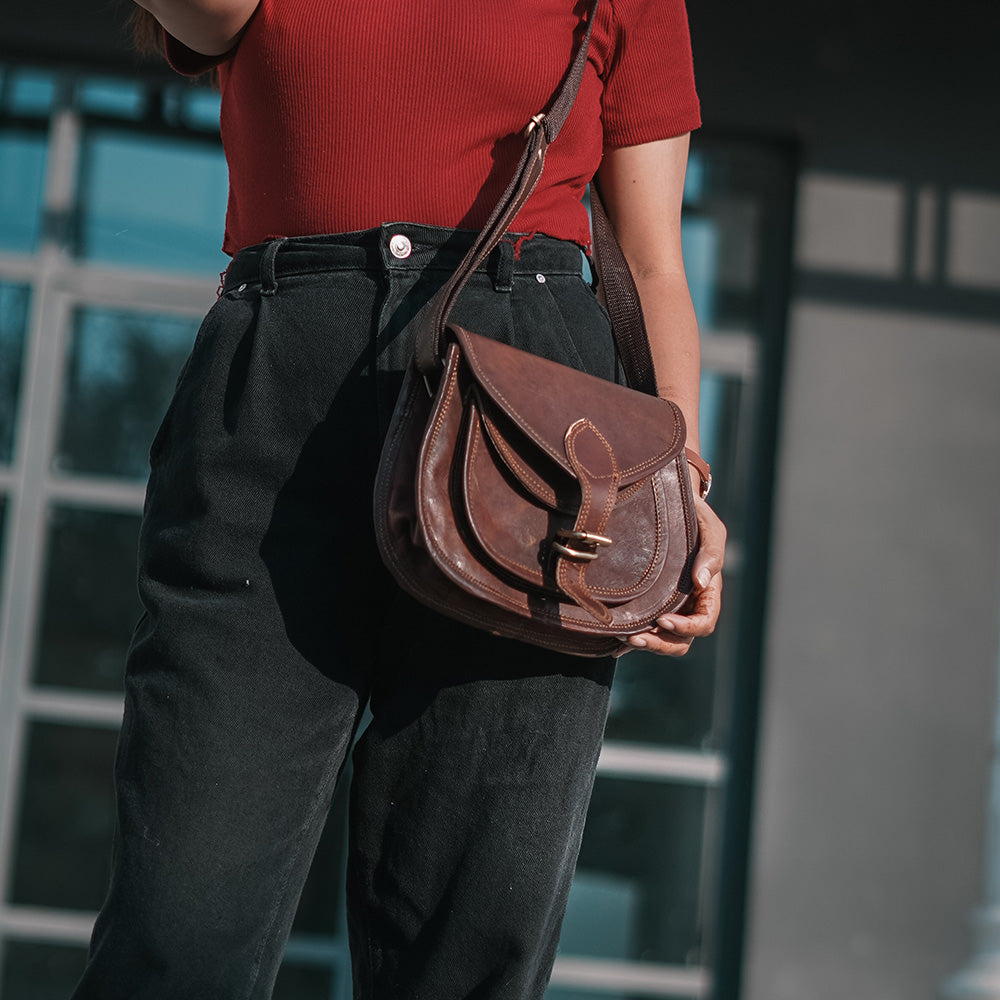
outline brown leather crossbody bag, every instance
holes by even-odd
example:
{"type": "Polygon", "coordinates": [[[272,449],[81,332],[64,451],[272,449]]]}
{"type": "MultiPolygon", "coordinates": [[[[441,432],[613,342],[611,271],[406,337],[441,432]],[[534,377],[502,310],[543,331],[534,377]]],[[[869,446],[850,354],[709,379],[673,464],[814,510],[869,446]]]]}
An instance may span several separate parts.
{"type": "Polygon", "coordinates": [[[593,184],[592,207],[597,268],[628,387],[614,384],[448,324],[448,315],[465,282],[499,242],[542,175],[546,151],[570,112],[582,77],[598,0],[591,0],[586,34],[548,112],[534,117],[526,130],[526,147],[511,183],[457,270],[418,316],[416,343],[382,453],[374,497],[376,537],[383,560],[401,586],[417,599],[446,615],[491,632],[577,655],[598,656],[619,652],[626,636],[648,630],[658,616],[677,610],[692,591],[691,565],[699,541],[687,464],[683,415],[674,403],[659,398],[637,290],[593,184]]]}

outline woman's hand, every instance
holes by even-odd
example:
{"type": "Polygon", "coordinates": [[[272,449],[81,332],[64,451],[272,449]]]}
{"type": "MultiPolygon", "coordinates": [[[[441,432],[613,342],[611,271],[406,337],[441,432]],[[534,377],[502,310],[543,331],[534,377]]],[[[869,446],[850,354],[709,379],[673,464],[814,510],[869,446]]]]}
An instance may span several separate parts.
{"type": "Polygon", "coordinates": [[[642,648],[661,655],[682,656],[687,652],[694,638],[711,634],[715,629],[721,608],[722,572],[727,531],[722,522],[706,501],[696,498],[695,503],[700,535],[700,546],[693,565],[694,590],[681,611],[666,615],[657,620],[657,629],[629,637],[621,652],[634,648],[642,648]]]}

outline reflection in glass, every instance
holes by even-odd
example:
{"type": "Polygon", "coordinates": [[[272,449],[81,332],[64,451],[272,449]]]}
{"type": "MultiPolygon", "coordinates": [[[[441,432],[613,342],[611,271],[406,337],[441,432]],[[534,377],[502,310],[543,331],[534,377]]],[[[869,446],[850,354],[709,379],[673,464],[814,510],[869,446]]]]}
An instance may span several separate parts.
{"type": "Polygon", "coordinates": [[[333,972],[328,968],[304,967],[286,962],[280,967],[273,995],[273,1000],[336,1000],[337,995],[334,986],[333,972]]]}
{"type": "Polygon", "coordinates": [[[203,87],[192,87],[188,86],[183,89],[181,117],[183,123],[193,128],[205,129],[218,132],[220,119],[221,95],[214,89],[203,87]]]}
{"type": "Polygon", "coordinates": [[[590,990],[584,990],[577,987],[549,985],[544,995],[544,1000],[628,1000],[627,995],[621,992],[617,993],[597,992],[590,990]]]}
{"type": "Polygon", "coordinates": [[[12,460],[21,377],[29,297],[29,291],[27,287],[0,281],[0,463],[9,464],[12,460]]]}
{"type": "Polygon", "coordinates": [[[87,949],[82,946],[54,945],[7,939],[3,947],[3,972],[0,994],[5,1000],[65,1000],[73,991],[83,971],[86,959],[87,949]]]}
{"type": "Polygon", "coordinates": [[[735,474],[741,448],[747,447],[743,435],[752,415],[748,412],[749,392],[743,380],[737,377],[705,371],[701,380],[699,421],[701,453],[713,469],[713,482],[710,499],[713,508],[730,528],[731,536],[736,530],[744,514],[745,492],[739,479],[735,474]]]}
{"type": "Polygon", "coordinates": [[[142,479],[148,475],[149,446],[175,387],[176,378],[196,336],[198,322],[192,319],[92,308],[76,311],[67,363],[62,424],[55,460],[57,470],[142,479]]]}
{"type": "Polygon", "coordinates": [[[36,722],[28,726],[19,823],[15,841],[9,902],[25,905],[95,911],[100,907],[108,887],[114,808],[111,774],[117,735],[113,730],[84,728],[70,725],[36,722]]]}
{"type": "Polygon", "coordinates": [[[710,330],[715,324],[715,302],[717,295],[717,271],[719,251],[718,230],[713,219],[693,215],[685,217],[682,223],[682,241],[684,264],[693,305],[701,331],[710,330]]]}
{"type": "Polygon", "coordinates": [[[10,111],[21,114],[42,115],[50,112],[54,104],[57,88],[57,79],[54,74],[42,70],[30,69],[14,69],[9,71],[6,87],[7,106],[10,111]]]}
{"type": "Polygon", "coordinates": [[[702,866],[707,791],[701,787],[599,776],[596,783],[585,830],[578,867],[563,928],[560,948],[561,954],[691,965],[700,961],[705,912],[702,866]]]}
{"type": "Polygon", "coordinates": [[[47,146],[45,134],[39,131],[4,128],[0,134],[0,249],[24,252],[32,252],[38,244],[42,216],[41,205],[45,171],[47,146]]]}
{"type": "Polygon", "coordinates": [[[220,144],[210,141],[187,141],[133,132],[93,130],[84,137],[80,191],[82,202],[79,230],[79,253],[86,259],[147,269],[164,269],[214,274],[223,270],[229,261],[221,252],[228,188],[228,175],[220,144]]]}
{"type": "Polygon", "coordinates": [[[324,830],[302,893],[293,926],[293,934],[330,935],[344,929],[344,871],[346,863],[347,816],[351,775],[351,766],[349,760],[338,784],[324,830]]]}
{"type": "Polygon", "coordinates": [[[128,81],[105,78],[92,78],[80,82],[77,91],[77,102],[79,107],[86,112],[132,118],[140,117],[145,108],[146,102],[144,88],[139,83],[128,81]]]}
{"type": "Polygon", "coordinates": [[[605,738],[617,741],[631,741],[692,749],[703,749],[715,744],[713,729],[716,703],[715,684],[716,680],[714,647],[718,640],[714,637],[697,641],[684,658],[665,664],[662,659],[648,652],[632,651],[617,662],[605,738]]]}
{"type": "Polygon", "coordinates": [[[47,562],[34,679],[37,684],[105,691],[121,691],[126,649],[134,625],[142,610],[136,592],[136,551],[140,519],[138,515],[53,506],[48,513],[47,562]]]}

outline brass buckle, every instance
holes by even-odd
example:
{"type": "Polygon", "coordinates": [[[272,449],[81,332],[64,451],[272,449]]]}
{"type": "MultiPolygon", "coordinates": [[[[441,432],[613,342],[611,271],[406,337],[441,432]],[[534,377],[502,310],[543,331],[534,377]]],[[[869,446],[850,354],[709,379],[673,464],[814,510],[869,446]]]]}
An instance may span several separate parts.
{"type": "Polygon", "coordinates": [[[592,561],[598,558],[598,548],[610,546],[613,542],[610,538],[594,533],[569,529],[562,529],[556,532],[556,537],[583,547],[576,547],[557,541],[552,542],[552,549],[564,557],[580,561],[592,561]]]}

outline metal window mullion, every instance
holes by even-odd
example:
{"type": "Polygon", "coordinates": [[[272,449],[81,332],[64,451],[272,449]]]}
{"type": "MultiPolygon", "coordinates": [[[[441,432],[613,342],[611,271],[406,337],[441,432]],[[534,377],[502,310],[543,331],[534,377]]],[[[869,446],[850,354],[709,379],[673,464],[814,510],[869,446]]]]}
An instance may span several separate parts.
{"type": "Polygon", "coordinates": [[[45,488],[47,499],[51,502],[64,503],[79,507],[95,508],[104,511],[115,511],[125,513],[142,514],[146,485],[132,481],[98,477],[60,475],[47,478],[45,488]]]}
{"type": "Polygon", "coordinates": [[[47,269],[43,263],[43,275],[35,289],[37,305],[32,306],[22,403],[19,408],[16,469],[20,472],[19,483],[11,495],[4,527],[3,608],[0,623],[0,757],[5,763],[0,771],[0,900],[6,899],[12,848],[13,832],[19,812],[17,799],[24,720],[23,699],[30,675],[46,548],[46,479],[58,412],[58,383],[67,316],[63,301],[49,291],[47,269]]]}
{"type": "Polygon", "coordinates": [[[724,782],[727,768],[726,756],[719,752],[690,750],[681,748],[648,746],[608,740],[604,743],[598,763],[598,775],[607,777],[651,780],[718,787],[724,782]]]}
{"type": "Polygon", "coordinates": [[[0,932],[4,938],[18,938],[34,942],[43,941],[58,944],[77,944],[86,946],[89,941],[96,914],[89,912],[11,905],[0,905],[0,932]]]}
{"type": "MultiPolygon", "coordinates": [[[[46,222],[32,286],[17,419],[13,471],[16,477],[5,518],[0,615],[0,903],[7,899],[14,831],[19,818],[18,779],[21,769],[24,721],[21,701],[28,679],[44,557],[45,525],[45,484],[57,417],[61,365],[67,325],[66,301],[55,292],[60,270],[65,266],[64,229],[55,220],[67,220],[74,199],[76,166],[79,149],[79,121],[72,109],[57,110],[51,121],[43,203],[46,222]]],[[[0,948],[0,977],[3,957],[0,948]]]]}
{"type": "Polygon", "coordinates": [[[551,979],[552,985],[559,987],[577,987],[585,990],[602,991],[633,996],[700,999],[709,997],[712,983],[709,971],[703,967],[605,960],[570,956],[559,956],[556,960],[551,979]]]}
{"type": "Polygon", "coordinates": [[[69,724],[81,726],[118,729],[121,723],[124,707],[123,697],[119,694],[90,692],[59,688],[31,688],[22,695],[22,715],[33,720],[69,724]]]}

